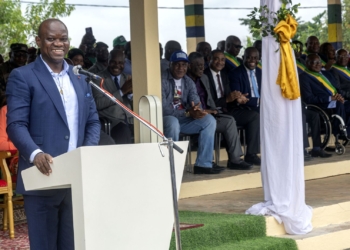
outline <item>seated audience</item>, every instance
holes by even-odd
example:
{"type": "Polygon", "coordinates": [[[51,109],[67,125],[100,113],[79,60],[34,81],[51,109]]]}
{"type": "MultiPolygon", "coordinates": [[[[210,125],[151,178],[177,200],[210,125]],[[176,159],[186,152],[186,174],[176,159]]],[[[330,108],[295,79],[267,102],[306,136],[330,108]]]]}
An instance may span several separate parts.
{"type": "Polygon", "coordinates": [[[347,66],[348,62],[349,54],[345,49],[339,49],[336,53],[336,63],[335,63],[330,71],[332,73],[335,78],[337,82],[337,87],[339,87],[342,92],[343,96],[346,100],[350,101],[350,71],[347,66]]]}
{"type": "Polygon", "coordinates": [[[166,57],[161,60],[161,72],[162,72],[168,69],[169,67],[170,62],[170,58],[173,53],[173,52],[181,50],[181,46],[179,42],[171,40],[165,44],[165,52],[164,57],[166,57]]]}
{"type": "Polygon", "coordinates": [[[223,51],[215,50],[211,52],[210,67],[203,72],[209,77],[211,95],[214,100],[216,107],[221,108],[224,114],[230,115],[235,119],[238,126],[243,126],[246,132],[247,154],[244,159],[246,162],[257,165],[261,164],[260,158],[256,155],[259,153],[260,125],[260,119],[259,114],[255,111],[250,110],[241,106],[249,101],[245,96],[245,95],[238,91],[231,91],[229,79],[227,73],[223,70],[225,66],[225,56],[223,51]]]}
{"type": "Polygon", "coordinates": [[[209,64],[210,52],[211,54],[212,49],[210,44],[204,41],[198,43],[196,48],[196,52],[201,53],[203,57],[205,62],[205,66],[204,64],[205,69],[208,68],[209,64]]]}
{"type": "Polygon", "coordinates": [[[227,168],[230,169],[247,170],[252,168],[252,164],[248,164],[240,158],[243,154],[241,146],[239,134],[236,126],[236,122],[233,117],[228,115],[222,114],[217,109],[214,101],[211,95],[210,86],[208,78],[204,73],[204,60],[203,55],[197,52],[193,52],[188,56],[189,62],[187,74],[193,80],[196,86],[197,92],[200,98],[202,108],[206,112],[216,118],[216,132],[222,133],[223,137],[226,142],[226,149],[229,159],[227,163],[227,168]]]}
{"type": "Polygon", "coordinates": [[[108,56],[109,54],[108,49],[108,45],[102,42],[97,42],[94,50],[96,54],[96,58],[97,60],[92,67],[91,67],[87,70],[93,73],[96,74],[106,69],[106,68],[108,64],[108,56]]]}
{"type": "Polygon", "coordinates": [[[225,42],[227,41],[224,40],[222,40],[218,42],[217,45],[217,50],[220,50],[224,52],[225,50],[225,42]]]}
{"type": "MultiPolygon", "coordinates": [[[[321,71],[322,65],[321,58],[316,54],[311,54],[306,57],[306,68],[305,72],[299,75],[300,87],[302,100],[307,104],[312,104],[316,105],[325,110],[328,110],[333,113],[338,115],[343,118],[344,122],[347,127],[347,133],[349,136],[350,129],[350,125],[349,120],[346,115],[350,113],[350,107],[349,102],[344,102],[344,99],[340,91],[337,87],[337,83],[331,72],[327,71],[321,71]]],[[[338,119],[334,119],[335,123],[333,125],[333,134],[335,135],[340,134],[339,123],[338,119]]]]}
{"type": "Polygon", "coordinates": [[[241,92],[241,93],[245,94],[249,101],[243,105],[248,107],[252,110],[259,112],[260,108],[260,102],[261,82],[262,72],[257,66],[258,61],[259,57],[259,53],[257,49],[253,47],[250,47],[245,50],[244,54],[243,63],[238,67],[230,72],[229,77],[230,83],[230,87],[232,91],[236,90],[241,92]]]}
{"type": "MultiPolygon", "coordinates": [[[[98,112],[100,117],[107,118],[111,123],[111,137],[115,140],[116,144],[124,144],[131,143],[132,139],[133,125],[133,117],[124,111],[121,107],[110,100],[99,91],[92,87],[93,94],[98,112]]],[[[104,78],[103,88],[113,95],[117,99],[126,106],[131,109],[130,101],[127,96],[132,92],[132,83],[131,78],[123,73],[124,65],[124,60],[125,60],[123,51],[119,50],[112,50],[109,55],[108,60],[108,65],[106,69],[98,73],[98,75],[104,78]]]]}
{"type": "Polygon", "coordinates": [[[335,62],[336,62],[335,57],[335,50],[332,44],[327,42],[325,43],[324,43],[320,46],[319,55],[322,60],[323,64],[323,65],[325,68],[325,70],[330,70],[335,62]]]}
{"type": "Polygon", "coordinates": [[[68,54],[68,58],[72,60],[74,66],[79,65],[83,68],[85,68],[84,65],[84,52],[79,49],[74,48],[70,50],[69,50],[68,54]]]}
{"type": "Polygon", "coordinates": [[[243,47],[239,38],[235,36],[228,36],[225,43],[225,55],[226,59],[225,66],[224,70],[228,73],[233,69],[237,68],[238,67],[243,63],[242,59],[237,57],[240,52],[241,48],[243,47]]]}
{"type": "Polygon", "coordinates": [[[175,51],[170,58],[170,68],[162,72],[162,96],[163,118],[164,134],[167,138],[171,138],[175,141],[179,141],[179,133],[192,134],[199,134],[197,157],[194,168],[194,174],[218,174],[223,169],[212,164],[214,143],[214,138],[216,127],[216,122],[214,117],[203,110],[201,106],[199,97],[194,83],[186,74],[188,62],[187,54],[182,51],[175,51]]]}

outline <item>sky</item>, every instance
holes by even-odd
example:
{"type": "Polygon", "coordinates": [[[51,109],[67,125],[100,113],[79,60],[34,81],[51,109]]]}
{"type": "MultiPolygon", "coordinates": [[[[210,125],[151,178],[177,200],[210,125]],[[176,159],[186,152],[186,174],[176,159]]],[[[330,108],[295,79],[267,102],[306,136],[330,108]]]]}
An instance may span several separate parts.
{"type": "MultiPolygon", "coordinates": [[[[70,16],[60,19],[67,25],[71,42],[71,46],[78,47],[85,32],[85,27],[92,27],[93,33],[97,41],[101,41],[107,44],[112,48],[112,42],[115,37],[122,35],[128,40],[130,40],[129,8],[84,7],[77,6],[70,16]]],[[[216,48],[217,41],[225,40],[227,36],[232,35],[238,36],[244,45],[249,32],[248,27],[240,24],[239,18],[246,18],[251,10],[233,9],[226,9],[216,10],[210,9],[204,11],[206,41],[210,43],[212,48],[216,48]]],[[[164,46],[167,41],[172,40],[178,40],[183,48],[186,52],[186,30],[184,9],[159,9],[158,13],[159,33],[159,40],[164,46]]],[[[303,21],[309,21],[313,17],[326,9],[327,4],[327,0],[293,0],[293,4],[301,3],[301,6],[324,6],[324,8],[300,9],[299,14],[303,21]]],[[[204,0],[204,7],[246,7],[251,8],[259,6],[261,0],[204,0]]],[[[66,3],[73,4],[91,4],[108,5],[129,6],[129,0],[66,0],[66,3]]],[[[184,0],[158,0],[158,6],[167,7],[184,7],[184,0]]],[[[22,8],[24,9],[26,5],[23,3],[22,8]]]]}

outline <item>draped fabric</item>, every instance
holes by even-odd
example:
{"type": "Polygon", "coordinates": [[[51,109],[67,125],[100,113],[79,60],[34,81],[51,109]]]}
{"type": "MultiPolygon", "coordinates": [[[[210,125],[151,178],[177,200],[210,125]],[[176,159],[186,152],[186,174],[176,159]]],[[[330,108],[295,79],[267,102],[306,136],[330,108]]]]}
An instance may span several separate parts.
{"type": "Polygon", "coordinates": [[[278,75],[276,83],[280,86],[282,92],[282,96],[290,100],[294,100],[300,97],[300,93],[297,75],[297,71],[294,66],[294,60],[293,55],[294,53],[290,45],[290,41],[294,36],[297,30],[298,22],[291,16],[289,14],[286,21],[282,20],[278,24],[274,29],[274,32],[279,35],[280,43],[280,54],[281,58],[278,75]]]}
{"type": "MultiPolygon", "coordinates": [[[[287,99],[282,96],[280,86],[276,84],[277,74],[277,70],[280,64],[280,54],[276,50],[280,47],[272,36],[262,38],[262,58],[263,62],[261,98],[260,116],[261,152],[261,171],[264,194],[264,201],[253,206],[246,211],[247,214],[262,215],[272,215],[279,223],[283,223],[287,234],[305,234],[311,231],[312,208],[305,204],[305,192],[304,169],[302,128],[301,103],[300,99],[292,100],[287,99]]],[[[280,8],[281,4],[279,0],[261,0],[261,6],[267,5],[271,11],[276,11],[280,8]]],[[[293,66],[296,71],[294,55],[293,56],[293,66]]]]}

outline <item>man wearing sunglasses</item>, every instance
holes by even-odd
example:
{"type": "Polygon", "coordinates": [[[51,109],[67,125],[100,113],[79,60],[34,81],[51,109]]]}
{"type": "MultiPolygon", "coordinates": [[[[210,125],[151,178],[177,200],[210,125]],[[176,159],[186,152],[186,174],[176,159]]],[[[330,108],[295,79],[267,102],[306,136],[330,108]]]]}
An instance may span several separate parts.
{"type": "Polygon", "coordinates": [[[228,36],[225,43],[225,55],[226,59],[225,66],[224,70],[228,73],[233,69],[237,68],[238,67],[243,63],[242,59],[237,57],[242,47],[241,42],[239,38],[235,36],[228,36]]]}
{"type": "MultiPolygon", "coordinates": [[[[349,102],[345,102],[345,101],[342,95],[343,92],[338,88],[337,82],[331,72],[321,71],[322,67],[322,62],[320,57],[316,54],[309,54],[306,58],[306,70],[299,75],[300,87],[302,100],[307,104],[311,104],[316,105],[325,110],[331,110],[332,113],[338,115],[343,118],[344,122],[347,127],[348,136],[350,131],[350,123],[347,114],[350,114],[350,107],[349,102]]],[[[333,134],[336,135],[340,133],[339,128],[339,120],[335,118],[335,124],[333,124],[333,134]]]]}

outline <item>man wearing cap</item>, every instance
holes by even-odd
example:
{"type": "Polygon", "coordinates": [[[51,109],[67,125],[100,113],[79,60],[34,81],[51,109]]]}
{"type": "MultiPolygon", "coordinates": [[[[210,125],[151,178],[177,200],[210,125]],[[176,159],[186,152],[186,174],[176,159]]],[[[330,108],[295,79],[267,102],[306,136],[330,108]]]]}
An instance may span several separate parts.
{"type": "Polygon", "coordinates": [[[7,80],[12,70],[14,69],[25,65],[27,60],[28,48],[26,44],[14,43],[15,44],[11,44],[10,48],[9,57],[10,59],[2,64],[0,67],[0,90],[4,92],[5,92],[7,83],[7,80]]]}
{"type": "Polygon", "coordinates": [[[92,67],[90,67],[88,71],[92,72],[92,73],[96,74],[102,71],[107,68],[108,62],[108,57],[109,53],[108,49],[108,45],[102,42],[97,42],[96,45],[95,49],[96,57],[97,60],[92,67]]]}
{"type": "Polygon", "coordinates": [[[197,158],[195,163],[194,174],[217,174],[223,171],[221,167],[213,166],[212,162],[213,156],[214,137],[216,128],[216,121],[214,117],[210,115],[202,109],[196,87],[192,80],[186,74],[189,61],[186,54],[182,51],[175,51],[170,58],[170,64],[169,68],[162,72],[162,96],[163,118],[164,133],[166,137],[171,138],[175,141],[179,141],[179,133],[190,134],[199,134],[197,158]]]}
{"type": "Polygon", "coordinates": [[[113,41],[113,45],[114,49],[119,50],[125,51],[124,50],[125,46],[127,42],[124,36],[123,35],[116,37],[113,41]]]}

